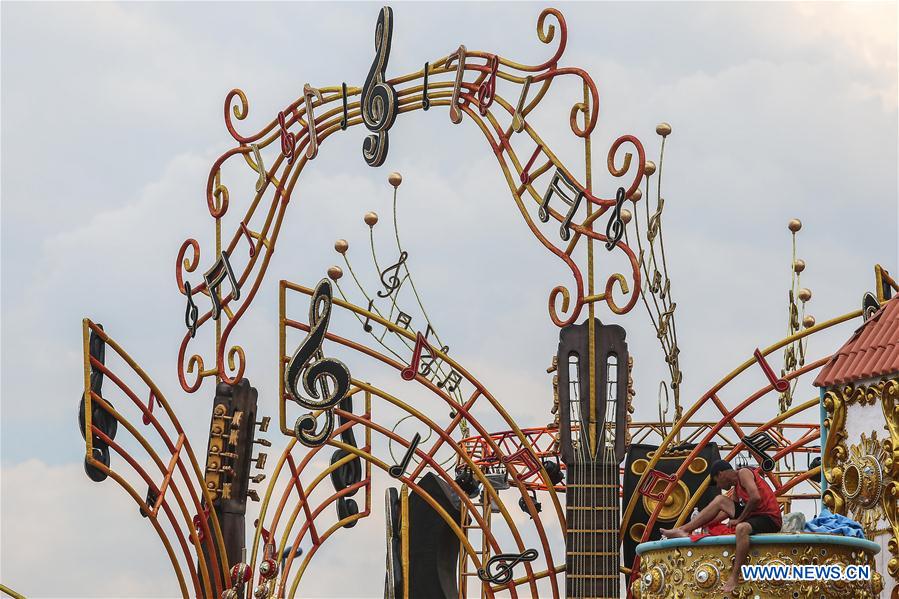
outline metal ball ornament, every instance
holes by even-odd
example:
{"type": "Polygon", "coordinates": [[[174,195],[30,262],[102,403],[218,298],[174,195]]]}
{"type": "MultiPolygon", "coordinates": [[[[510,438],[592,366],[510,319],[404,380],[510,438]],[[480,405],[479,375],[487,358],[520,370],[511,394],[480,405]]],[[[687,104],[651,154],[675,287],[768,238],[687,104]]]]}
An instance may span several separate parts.
{"type": "Polygon", "coordinates": [[[652,161],[646,161],[644,167],[644,173],[647,177],[653,175],[656,171],[656,164],[652,161]]]}
{"type": "Polygon", "coordinates": [[[632,194],[628,197],[635,203],[642,199],[642,191],[638,188],[637,188],[631,193],[632,194]]]}
{"type": "Polygon", "coordinates": [[[803,325],[805,329],[810,328],[814,326],[816,321],[813,315],[806,315],[803,320],[803,325]]]}
{"type": "Polygon", "coordinates": [[[801,259],[796,259],[793,264],[793,268],[796,273],[800,273],[804,271],[806,266],[805,261],[801,259]]]}
{"type": "Polygon", "coordinates": [[[278,571],[278,565],[276,561],[270,558],[262,561],[259,567],[259,572],[262,577],[268,580],[272,579],[277,575],[278,571]]]}
{"type": "Polygon", "coordinates": [[[395,188],[397,188],[401,185],[402,181],[402,175],[398,172],[393,172],[389,174],[388,179],[389,184],[395,188]]]}
{"type": "Polygon", "coordinates": [[[807,288],[801,288],[798,293],[798,297],[802,302],[806,302],[810,300],[812,296],[811,290],[807,288]]]}
{"type": "Polygon", "coordinates": [[[266,585],[260,585],[255,588],[253,595],[255,599],[266,599],[269,597],[269,593],[268,589],[266,585]]]}
{"type": "Polygon", "coordinates": [[[340,279],[343,275],[342,269],[338,266],[332,266],[328,268],[327,274],[330,279],[336,281],[340,279]]]}
{"type": "Polygon", "coordinates": [[[666,122],[662,122],[657,125],[656,130],[657,134],[663,137],[667,137],[672,132],[672,128],[670,124],[666,122]]]}
{"type": "Polygon", "coordinates": [[[373,227],[378,221],[378,215],[374,212],[367,212],[364,216],[364,221],[369,227],[373,227]]]}
{"type": "Polygon", "coordinates": [[[251,577],[252,571],[249,565],[243,563],[239,563],[231,568],[231,579],[235,582],[247,582],[251,577]]]}
{"type": "Polygon", "coordinates": [[[621,219],[623,223],[628,224],[632,219],[632,213],[627,209],[622,209],[621,212],[621,219]]]}
{"type": "Polygon", "coordinates": [[[341,254],[345,254],[349,247],[348,242],[344,239],[339,239],[335,242],[334,247],[335,251],[341,254]]]}
{"type": "Polygon", "coordinates": [[[798,232],[802,227],[802,222],[798,219],[791,219],[788,224],[789,230],[794,233],[798,232]]]}

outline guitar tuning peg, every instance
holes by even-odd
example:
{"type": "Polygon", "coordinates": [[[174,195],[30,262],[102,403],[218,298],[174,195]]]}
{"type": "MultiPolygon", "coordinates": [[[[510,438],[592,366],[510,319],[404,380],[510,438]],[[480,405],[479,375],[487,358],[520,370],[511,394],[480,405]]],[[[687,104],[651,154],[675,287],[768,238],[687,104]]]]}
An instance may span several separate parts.
{"type": "Polygon", "coordinates": [[[264,469],[267,457],[267,453],[261,453],[254,459],[256,468],[259,469],[264,469]]]}
{"type": "Polygon", "coordinates": [[[262,482],[266,477],[266,476],[263,472],[252,477],[252,482],[257,484],[262,482]]]}
{"type": "Polygon", "coordinates": [[[255,489],[249,489],[246,494],[248,498],[255,502],[259,502],[260,500],[258,493],[255,489]]]}
{"type": "Polygon", "coordinates": [[[231,418],[231,429],[239,429],[241,425],[244,412],[240,411],[235,411],[231,418]]]}
{"type": "Polygon", "coordinates": [[[271,442],[263,438],[259,438],[253,441],[253,442],[261,445],[265,447],[271,447],[271,442]]]}
{"type": "Polygon", "coordinates": [[[264,416],[262,420],[255,423],[257,425],[260,432],[267,432],[270,422],[271,418],[268,416],[264,416]]]}
{"type": "Polygon", "coordinates": [[[558,358],[555,354],[552,358],[551,366],[546,369],[546,373],[551,373],[556,371],[558,367],[558,358]]]}

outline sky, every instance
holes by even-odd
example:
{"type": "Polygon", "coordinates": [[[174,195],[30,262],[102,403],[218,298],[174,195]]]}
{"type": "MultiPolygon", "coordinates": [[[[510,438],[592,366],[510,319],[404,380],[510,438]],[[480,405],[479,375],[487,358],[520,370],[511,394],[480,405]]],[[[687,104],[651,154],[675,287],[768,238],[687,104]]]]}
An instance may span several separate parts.
{"type": "MultiPolygon", "coordinates": [[[[166,597],[178,594],[159,543],[128,497],[110,481],[98,485],[85,478],[76,414],[82,387],[81,318],[100,321],[165,391],[199,448],[209,421],[210,384],[191,396],[182,392],[176,378],[177,347],[183,333],[184,302],[174,283],[173,265],[183,239],[195,236],[209,252],[214,227],[205,205],[205,182],[214,159],[234,145],[221,119],[224,96],[235,86],[247,92],[251,111],[241,130],[254,131],[311,85],[362,84],[370,66],[378,4],[204,3],[2,3],[2,29],[2,241],[2,378],[0,382],[0,582],[31,597],[166,597]]],[[[618,182],[605,172],[605,151],[619,134],[635,134],[657,160],[656,123],[671,122],[665,161],[665,243],[676,302],[685,406],[759,348],[785,336],[791,252],[788,219],[802,219],[798,253],[807,263],[802,282],[814,292],[807,310],[820,321],[856,309],[874,283],[874,263],[897,273],[897,12],[895,3],[639,3],[562,4],[570,30],[562,65],[584,67],[597,83],[602,105],[594,139],[594,187],[610,198],[618,182]]],[[[276,416],[277,286],[281,278],[312,286],[339,257],[332,249],[335,238],[347,238],[354,267],[374,290],[378,276],[367,257],[364,212],[374,210],[383,217],[375,233],[385,261],[391,254],[389,171],[402,172],[398,219],[405,250],[427,310],[457,360],[484,382],[521,426],[543,425],[551,419],[548,365],[559,337],[545,310],[548,292],[558,284],[573,285],[564,266],[536,242],[521,218],[488,146],[470,120],[453,126],[443,107],[399,116],[390,134],[390,152],[383,167],[373,170],[362,161],[360,128],[329,138],[296,187],[269,274],[234,336],[249,355],[247,376],[260,391],[260,412],[276,416]]],[[[540,3],[395,3],[393,47],[387,75],[408,73],[464,45],[527,63],[541,63],[552,51],[534,35],[540,3]]],[[[367,551],[344,555],[330,548],[302,584],[309,597],[380,597],[383,572],[383,524],[376,516],[350,532],[367,551]]],[[[654,419],[665,364],[641,304],[622,318],[600,309],[600,319],[625,325],[634,362],[637,418],[654,419]]],[[[577,160],[581,146],[566,124],[578,90],[560,85],[535,112],[534,123],[565,159],[577,160]]],[[[809,352],[817,358],[835,351],[856,324],[813,337],[809,352]]],[[[234,204],[244,207],[254,179],[244,172],[228,182],[234,204]]],[[[354,375],[369,376],[397,394],[405,389],[369,364],[351,363],[354,375]]],[[[596,271],[601,280],[624,265],[603,254],[596,271]]],[[[757,376],[722,400],[732,406],[761,381],[757,376]]],[[[775,406],[757,406],[753,416],[771,417],[775,406]]],[[[334,330],[359,329],[343,315],[334,330]]],[[[809,379],[801,389],[809,397],[816,395],[809,379]]],[[[388,483],[376,479],[376,499],[388,483]]]]}

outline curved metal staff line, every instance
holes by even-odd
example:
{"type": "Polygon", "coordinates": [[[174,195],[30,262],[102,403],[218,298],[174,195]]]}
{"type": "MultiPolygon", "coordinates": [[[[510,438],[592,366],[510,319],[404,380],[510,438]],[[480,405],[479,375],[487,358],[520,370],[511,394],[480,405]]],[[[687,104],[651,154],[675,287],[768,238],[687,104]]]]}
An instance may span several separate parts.
{"type": "MultiPolygon", "coordinates": [[[[440,435],[442,440],[449,440],[455,448],[457,446],[441,427],[436,427],[429,418],[422,413],[381,390],[358,381],[353,381],[356,385],[373,393],[415,415],[421,421],[427,424],[440,435]]],[[[449,404],[457,413],[461,413],[482,435],[487,435],[486,429],[475,419],[471,417],[466,408],[444,393],[429,380],[417,374],[416,379],[449,404]]],[[[401,371],[405,366],[364,346],[327,332],[325,338],[375,358],[401,371]]],[[[536,509],[527,491],[526,486],[514,469],[510,469],[511,478],[518,488],[528,507],[528,511],[535,523],[539,521],[536,509]]],[[[497,496],[497,505],[500,509],[520,550],[525,549],[514,522],[497,496]]],[[[465,376],[468,381],[477,386],[483,395],[496,407],[496,402],[479,383],[473,381],[470,375],[453,361],[453,366],[465,376]]],[[[551,549],[549,545],[542,524],[536,526],[547,560],[551,560],[551,549]]],[[[523,440],[523,445],[533,452],[527,440],[507,414],[503,414],[510,426],[516,430],[523,440]]],[[[284,319],[284,325],[303,330],[308,332],[308,325],[300,322],[284,319]]],[[[497,455],[505,455],[498,446],[489,440],[497,455]]],[[[549,482],[548,476],[541,464],[541,475],[549,482]]],[[[489,495],[493,496],[492,488],[488,483],[485,487],[489,495]]],[[[282,431],[289,435],[294,434],[284,427],[282,418],[282,431]]],[[[560,508],[558,511],[561,523],[565,521],[560,508]]],[[[555,505],[559,506],[557,498],[553,492],[552,497],[555,505]]],[[[446,359],[445,355],[439,352],[434,352],[442,358],[446,359]]],[[[431,460],[430,456],[419,450],[421,454],[431,460]]],[[[338,305],[342,304],[336,298],[333,302],[338,305]]],[[[283,412],[285,402],[281,401],[281,408],[283,412]]],[[[556,589],[556,582],[552,581],[552,587],[556,589]]],[[[376,427],[377,425],[365,423],[367,426],[376,427]]],[[[397,436],[397,440],[403,442],[402,438],[397,436]]],[[[410,334],[403,330],[403,334],[410,334]]],[[[347,413],[348,418],[352,417],[347,413]]]]}
{"type": "MultiPolygon", "coordinates": [[[[671,446],[672,441],[683,427],[706,402],[732,380],[756,363],[755,357],[747,360],[728,374],[697,400],[677,423],[673,426],[648,464],[646,469],[638,481],[637,486],[641,484],[650,471],[655,467],[664,451],[671,446]]],[[[852,319],[861,315],[862,310],[856,310],[811,327],[782,340],[761,351],[762,355],[768,355],[793,341],[852,319]]],[[[622,517],[622,521],[629,521],[636,504],[637,497],[633,496],[630,500],[622,517]]],[[[797,377],[812,369],[811,365],[807,364],[803,371],[795,370],[790,378],[797,377]]],[[[721,422],[717,429],[721,428],[727,423],[721,422]]],[[[768,390],[773,389],[773,386],[769,385],[768,390]]]]}
{"type": "MultiPolygon", "coordinates": [[[[524,447],[533,452],[531,445],[517,424],[488,390],[460,364],[438,350],[434,350],[438,357],[447,362],[464,378],[483,395],[499,414],[524,447]]],[[[326,333],[326,338],[377,360],[397,370],[403,370],[406,366],[366,346],[330,333],[326,333]]],[[[416,375],[416,380],[442,399],[455,410],[469,418],[468,411],[442,390],[420,375],[416,375]]],[[[415,338],[411,333],[376,315],[372,315],[373,319],[380,324],[410,339],[415,338]]],[[[487,442],[496,455],[505,455],[491,439],[490,435],[478,421],[473,419],[472,423],[479,434],[487,437],[487,442]]],[[[279,401],[279,426],[282,433],[288,436],[293,436],[292,430],[286,427],[285,402],[279,401]]],[[[566,519],[556,494],[552,492],[551,497],[563,531],[567,529],[566,519]]],[[[312,289],[282,280],[281,287],[311,296],[312,289]]],[[[367,312],[358,306],[333,298],[333,304],[358,314],[367,312]]],[[[309,328],[307,324],[285,319],[283,325],[305,330],[309,328]]],[[[514,472],[512,477],[523,496],[528,494],[526,488],[514,472]]],[[[539,472],[548,488],[553,486],[544,467],[539,472]]],[[[280,397],[284,396],[283,388],[279,385],[280,397]]],[[[530,516],[536,516],[536,512],[531,511],[530,516]]],[[[282,353],[281,359],[282,369],[284,361],[282,353]]],[[[283,381],[283,375],[278,378],[283,381]]]]}
{"type": "MultiPolygon", "coordinates": [[[[183,597],[187,598],[189,595],[182,571],[169,541],[156,518],[152,518],[151,523],[159,536],[164,546],[177,576],[180,589],[183,597]]],[[[135,490],[117,473],[110,468],[106,467],[104,463],[89,458],[92,466],[103,472],[114,480],[132,497],[139,507],[148,510],[150,509],[135,490]]]]}
{"type": "MultiPolygon", "coordinates": [[[[101,396],[91,391],[92,400],[98,402],[103,409],[117,420],[136,439],[163,475],[167,472],[167,466],[148,442],[126,418],[117,411],[101,396]]],[[[144,468],[140,466],[129,452],[113,441],[102,431],[92,425],[91,429],[109,446],[114,448],[118,454],[126,460],[151,489],[159,490],[158,486],[149,476],[144,468]]],[[[174,495],[178,506],[190,532],[191,540],[195,547],[200,547],[200,540],[193,526],[193,519],[184,502],[176,480],[172,477],[168,485],[174,495]]],[[[220,594],[221,588],[219,578],[212,578],[204,559],[199,559],[200,571],[207,593],[211,592],[210,582],[212,580],[220,594]]],[[[196,575],[192,562],[193,558],[202,558],[201,554],[194,556],[188,555],[186,545],[184,548],[194,584],[200,580],[196,575]]],[[[167,512],[180,541],[184,541],[182,533],[176,524],[176,520],[167,506],[167,512]]],[[[206,533],[207,545],[212,552],[217,549],[212,543],[212,539],[207,526],[206,533]]],[[[105,370],[104,375],[115,382],[121,389],[122,383],[110,372],[105,370]]],[[[152,513],[153,507],[144,506],[146,515],[155,517],[152,513]]],[[[164,497],[161,505],[168,506],[164,497]]],[[[202,513],[202,508],[198,508],[198,513],[202,513]]],[[[128,395],[130,390],[123,389],[128,395]]]]}
{"type": "MultiPolygon", "coordinates": [[[[161,506],[168,517],[185,557],[193,586],[198,595],[201,596],[200,586],[202,582],[206,597],[213,593],[208,572],[202,572],[203,578],[198,577],[193,561],[199,557],[191,554],[177,520],[167,500],[163,499],[161,506]]],[[[119,457],[123,458],[150,487],[156,486],[151,477],[129,453],[99,429],[93,426],[93,432],[105,442],[119,457]]],[[[152,514],[153,508],[141,499],[140,504],[144,514],[158,524],[158,515],[152,514]]],[[[140,497],[130,484],[122,478],[121,483],[117,478],[116,481],[127,491],[134,491],[134,496],[140,497]]],[[[165,465],[160,461],[154,460],[164,473],[165,465]]],[[[125,425],[124,419],[118,414],[114,414],[117,420],[125,425]]],[[[179,505],[184,513],[184,506],[179,497],[179,505]]],[[[184,574],[178,565],[176,573],[184,574]]],[[[101,399],[101,404],[110,405],[101,399]]],[[[186,598],[188,594],[182,589],[186,598]]],[[[199,559],[201,563],[206,560],[199,559]]],[[[190,519],[185,513],[186,519],[190,519]]],[[[174,486],[170,485],[174,491],[174,486]]],[[[192,540],[197,542],[197,538],[192,540]]]]}
{"type": "MultiPolygon", "coordinates": [[[[756,362],[754,358],[745,362],[725,377],[693,405],[687,412],[672,428],[649,463],[637,484],[642,484],[643,480],[656,465],[662,454],[670,445],[672,440],[684,425],[704,403],[732,380],[756,362]]],[[[736,415],[760,397],[774,390],[774,385],[769,383],[737,406],[718,423],[694,449],[684,463],[689,463],[708,441],[736,415]]],[[[856,310],[801,331],[778,342],[761,351],[762,355],[767,355],[798,339],[859,316],[863,310],[856,310]]],[[[783,376],[784,380],[791,380],[824,365],[830,357],[827,356],[783,376]]],[[[646,541],[661,510],[658,504],[650,517],[641,542],[646,541]]],[[[771,426],[784,419],[795,414],[796,410],[787,410],[765,426],[771,426]]],[[[628,521],[632,513],[637,499],[635,494],[629,503],[625,515],[628,521]]],[[[664,495],[666,496],[671,492],[672,482],[665,487],[664,495]]],[[[634,562],[633,573],[638,572],[639,556],[634,562]]],[[[685,517],[683,513],[677,522],[682,523],[685,517]]],[[[682,476],[683,471],[679,468],[676,477],[682,476]]],[[[695,501],[691,500],[694,506],[699,499],[694,497],[695,501]]]]}
{"type": "MultiPolygon", "coordinates": [[[[466,551],[475,563],[480,565],[477,554],[468,542],[462,530],[452,517],[446,512],[440,504],[414,482],[406,480],[403,482],[414,492],[424,499],[429,505],[447,524],[460,540],[466,551]]],[[[335,440],[330,442],[336,447],[343,449],[385,471],[389,470],[390,466],[373,455],[353,446],[335,440]]],[[[293,582],[289,596],[294,597],[301,576],[313,553],[310,551],[293,582]]],[[[339,526],[335,525],[320,537],[323,541],[339,526]]],[[[492,588],[488,593],[493,597],[492,588]]],[[[513,592],[513,597],[517,596],[513,592]]]]}
{"type": "MultiPolygon", "coordinates": [[[[273,251],[284,210],[284,205],[288,202],[298,176],[307,160],[305,153],[301,151],[308,142],[308,136],[304,130],[296,137],[296,151],[300,154],[296,169],[290,164],[282,176],[263,229],[258,235],[260,240],[268,239],[268,244],[263,244],[266,250],[261,267],[251,290],[242,303],[236,314],[230,319],[222,334],[221,343],[216,356],[216,370],[204,370],[202,357],[196,354],[192,356],[188,366],[188,372],[192,372],[191,366],[195,366],[199,371],[197,379],[193,385],[187,384],[183,370],[185,350],[190,336],[186,334],[179,352],[179,380],[186,391],[192,392],[198,389],[203,379],[207,376],[218,375],[225,383],[233,383],[241,379],[245,368],[245,357],[242,349],[238,346],[231,347],[228,351],[229,366],[234,372],[233,376],[226,373],[224,369],[224,353],[227,346],[227,340],[234,325],[240,317],[247,306],[251,303],[270,260],[270,256],[273,251]],[[271,224],[276,204],[281,199],[281,209],[271,237],[267,237],[268,228],[271,224]],[[285,193],[284,180],[288,174],[292,174],[285,193]],[[234,367],[234,356],[239,357],[239,365],[234,367]]],[[[207,201],[210,207],[211,214],[218,220],[228,208],[225,200],[219,208],[215,206],[212,199],[213,184],[224,160],[237,153],[247,155],[255,150],[247,146],[242,146],[227,152],[217,160],[212,169],[207,184],[207,201]]],[[[334,116],[338,113],[336,109],[315,119],[314,124],[319,142],[323,141],[333,130],[340,129],[340,125],[337,121],[328,128],[326,120],[333,112],[334,116]],[[324,132],[318,136],[319,123],[323,125],[324,132]]],[[[581,77],[591,89],[595,91],[595,85],[586,73],[579,69],[553,69],[535,78],[548,81],[558,75],[565,74],[575,74],[581,77]]],[[[273,175],[281,164],[283,157],[283,152],[272,166],[264,184],[256,195],[253,205],[242,222],[243,227],[250,220],[257,204],[273,175]]],[[[233,91],[226,97],[226,111],[235,94],[239,95],[241,99],[240,111],[235,105],[234,112],[238,118],[245,118],[248,110],[245,94],[233,91]]],[[[572,126],[575,134],[583,137],[589,134],[596,122],[595,117],[598,113],[598,101],[594,101],[588,128],[580,132],[572,118],[572,126]]],[[[241,286],[250,274],[258,257],[261,252],[255,252],[240,277],[241,286]]],[[[298,108],[298,101],[290,107],[294,113],[294,118],[290,120],[291,124],[298,122],[306,107],[298,108]]],[[[190,239],[182,248],[183,251],[188,242],[194,249],[194,259],[188,264],[195,268],[199,257],[198,244],[190,239]]],[[[465,93],[459,107],[472,115],[471,107],[464,104],[470,104],[472,99],[465,93]]],[[[228,248],[232,252],[244,230],[242,229],[235,233],[228,248]]],[[[419,103],[414,105],[407,104],[399,108],[400,113],[421,108],[419,103]]],[[[182,265],[182,255],[179,254],[176,277],[181,285],[182,282],[180,272],[182,265]]],[[[212,309],[197,321],[198,328],[211,317],[212,309]]],[[[628,307],[617,309],[607,292],[607,302],[614,311],[626,311],[628,307]]],[[[337,100],[340,96],[336,94],[327,100],[319,103],[319,106],[337,100]]],[[[346,126],[358,124],[361,119],[351,119],[346,126]]],[[[580,103],[575,106],[572,113],[582,108],[584,104],[580,103]]],[[[225,197],[227,201],[227,188],[221,184],[215,187],[225,189],[225,197]]],[[[230,297],[223,299],[223,306],[227,307],[230,297]]],[[[202,283],[197,286],[197,290],[202,292],[204,288],[202,283]]],[[[596,201],[591,194],[586,194],[590,201],[596,201]]],[[[553,218],[561,219],[561,215],[553,214],[553,218]]],[[[273,130],[273,124],[270,124],[266,131],[273,130]]],[[[337,88],[322,88],[322,90],[329,91],[337,88]]],[[[611,283],[607,283],[607,290],[611,290],[611,283]]],[[[561,321],[557,318],[553,318],[557,325],[561,321]]],[[[178,289],[184,293],[183,285],[178,289]]],[[[569,320],[573,321],[578,312],[569,320]]],[[[582,305],[579,300],[578,310],[582,305]]],[[[439,87],[436,82],[433,87],[439,87]]],[[[434,102],[439,105],[444,102],[434,102]]],[[[272,142],[268,140],[265,145],[272,142]]],[[[230,124],[230,118],[226,119],[230,124]]],[[[271,140],[275,137],[273,133],[271,140]]],[[[247,140],[251,138],[241,138],[247,140]]],[[[183,261],[187,265],[187,261],[183,261]]]]}
{"type": "MultiPolygon", "coordinates": [[[[175,445],[154,414],[147,408],[130,387],[126,384],[104,364],[90,356],[90,363],[93,368],[103,372],[104,376],[109,378],[136,406],[142,410],[144,417],[148,418],[156,430],[169,452],[174,453],[176,449],[175,445]]],[[[118,415],[117,418],[147,452],[160,468],[163,475],[167,470],[166,466],[144,436],[123,416],[109,405],[102,396],[97,395],[91,390],[91,400],[100,400],[105,409],[112,415],[118,415]]],[[[222,556],[225,550],[223,546],[216,546],[208,525],[204,521],[201,526],[208,550],[222,556]]],[[[173,490],[183,511],[189,528],[193,531],[193,520],[182,503],[176,481],[172,478],[169,485],[173,490]]],[[[197,496],[194,488],[188,483],[188,492],[193,502],[193,506],[198,514],[203,513],[203,508],[197,496]]],[[[178,462],[179,470],[186,483],[190,482],[187,472],[179,457],[178,462]]],[[[201,571],[207,578],[205,559],[201,564],[201,571]]],[[[178,438],[184,438],[186,446],[186,436],[181,433],[178,438]]],[[[191,539],[195,542],[199,543],[198,539],[191,539]]],[[[185,451],[192,451],[188,447],[185,451]]],[[[155,483],[150,484],[155,487],[155,483]]]]}
{"type": "MultiPolygon", "coordinates": [[[[344,429],[356,424],[360,424],[370,429],[380,433],[392,440],[401,442],[407,445],[412,445],[408,441],[385,428],[369,420],[347,412],[339,411],[342,416],[353,422],[340,427],[344,429]]],[[[474,506],[470,499],[462,490],[451,476],[441,468],[436,471],[451,487],[459,496],[461,501],[467,504],[471,510],[474,506]]],[[[339,467],[339,463],[334,463],[318,474],[314,480],[310,483],[304,493],[307,498],[314,489],[326,476],[339,467]]],[[[480,515],[476,511],[473,514],[496,552],[500,552],[499,546],[490,532],[489,528],[480,515]]],[[[339,492],[333,495],[327,499],[312,512],[313,519],[339,496],[348,493],[352,489],[347,489],[343,493],[339,492]]],[[[293,549],[284,570],[285,574],[289,570],[290,562],[295,554],[296,550],[302,537],[309,526],[308,521],[302,528],[297,538],[292,546],[293,549]]],[[[299,511],[303,506],[298,504],[294,509],[293,514],[289,520],[282,541],[280,551],[282,551],[285,544],[286,538],[299,511]]],[[[297,477],[302,473],[308,463],[319,448],[313,448],[303,459],[297,471],[297,477]]],[[[370,452],[363,449],[363,453],[372,457],[376,462],[371,461],[368,457],[364,458],[369,463],[381,464],[382,462],[373,456],[370,452]]],[[[414,476],[403,476],[400,480],[407,484],[415,478],[414,476]]],[[[436,468],[439,464],[431,458],[427,458],[428,463],[436,468]]],[[[330,445],[345,448],[350,446],[340,443],[329,443],[330,445]]],[[[346,462],[354,458],[352,455],[347,455],[339,461],[346,462]]],[[[468,544],[467,537],[460,538],[460,542],[470,547],[468,544]]],[[[331,440],[335,440],[339,438],[339,432],[334,433],[331,440]]],[[[345,522],[347,519],[339,521],[341,527],[345,522]]],[[[324,538],[323,536],[318,544],[319,545],[323,544],[324,538]]],[[[383,469],[388,469],[388,465],[384,463],[383,469]]],[[[311,554],[307,554],[307,560],[311,558],[311,554]]],[[[485,477],[482,483],[488,484],[485,477]]],[[[290,449],[295,445],[291,442],[290,449]]],[[[281,581],[283,586],[286,579],[281,581]]],[[[495,499],[498,501],[498,494],[495,499]]],[[[270,486],[274,485],[273,481],[270,486]]]]}
{"type": "MultiPolygon", "coordinates": [[[[188,437],[184,432],[180,422],[162,392],[153,381],[126,351],[102,329],[86,317],[82,322],[85,395],[85,429],[90,428],[92,416],[90,406],[90,370],[89,331],[96,333],[134,372],[149,388],[160,406],[168,416],[177,433],[184,436],[183,452],[188,456],[196,481],[206,481],[200,468],[188,437]]],[[[230,574],[225,553],[225,547],[221,530],[217,517],[210,511],[215,541],[223,571],[225,586],[230,586],[230,574]]],[[[199,484],[203,499],[207,505],[212,505],[212,498],[204,484],[199,484]]],[[[93,459],[91,435],[86,435],[86,451],[88,459],[93,459]]],[[[175,448],[160,425],[157,430],[170,450],[175,448]]],[[[195,506],[200,512],[202,508],[193,488],[189,486],[188,488],[195,506]]],[[[189,480],[183,463],[179,458],[178,462],[181,473],[185,480],[189,480]]],[[[202,527],[205,535],[211,536],[208,524],[203,520],[202,527]]],[[[145,415],[150,413],[144,407],[141,401],[137,401],[145,415]]],[[[159,424],[154,415],[150,415],[155,427],[159,424]]]]}
{"type": "MultiPolygon", "coordinates": [[[[555,53],[549,60],[537,65],[526,65],[489,53],[478,51],[466,52],[470,56],[481,58],[496,56],[500,64],[525,72],[535,72],[554,68],[562,56],[567,45],[567,24],[561,12],[553,7],[542,10],[537,22],[537,36],[542,43],[548,44],[553,41],[555,34],[555,25],[551,23],[547,29],[545,21],[548,16],[554,16],[560,29],[560,43],[555,53]]],[[[237,120],[244,120],[249,115],[249,103],[244,92],[239,89],[233,89],[227,94],[224,105],[224,118],[226,126],[233,139],[242,144],[249,144],[257,141],[276,126],[278,120],[272,120],[259,132],[250,136],[241,136],[234,128],[231,118],[232,113],[237,120]],[[240,106],[231,104],[236,96],[240,101],[240,106]]],[[[424,73],[422,69],[414,74],[395,77],[387,80],[388,84],[392,85],[423,77],[424,73]]],[[[302,105],[304,98],[300,97],[288,106],[285,113],[304,109],[302,105]]],[[[438,65],[447,63],[448,55],[431,64],[438,65]]],[[[353,90],[355,95],[361,92],[360,88],[348,88],[348,94],[353,90]]]]}

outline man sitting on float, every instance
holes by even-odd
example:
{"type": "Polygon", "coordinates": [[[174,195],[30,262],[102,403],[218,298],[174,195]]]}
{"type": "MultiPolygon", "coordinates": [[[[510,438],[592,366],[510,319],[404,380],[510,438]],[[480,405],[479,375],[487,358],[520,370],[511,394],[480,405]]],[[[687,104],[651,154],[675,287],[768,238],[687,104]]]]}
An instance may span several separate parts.
{"type": "Polygon", "coordinates": [[[757,468],[740,468],[736,471],[728,461],[718,460],[710,468],[711,483],[721,489],[727,491],[735,487],[736,501],[725,495],[716,496],[706,507],[687,523],[674,529],[661,529],[661,534],[668,538],[688,537],[693,531],[708,525],[715,524],[729,518],[729,526],[734,529],[736,544],[734,562],[731,574],[723,589],[727,593],[732,592],[738,584],[741,569],[749,550],[749,534],[772,533],[780,531],[782,524],[781,511],[773,490],[761,476],[757,468]]]}

